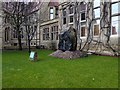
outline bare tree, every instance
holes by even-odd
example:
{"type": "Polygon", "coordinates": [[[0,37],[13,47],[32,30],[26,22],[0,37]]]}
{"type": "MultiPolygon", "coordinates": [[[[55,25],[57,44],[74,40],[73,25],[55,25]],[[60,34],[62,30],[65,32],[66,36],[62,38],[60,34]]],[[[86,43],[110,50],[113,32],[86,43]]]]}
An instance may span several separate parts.
{"type": "Polygon", "coordinates": [[[31,19],[30,16],[37,12],[39,12],[37,11],[41,8],[42,2],[38,1],[39,2],[26,2],[22,1],[24,2],[2,2],[2,9],[4,13],[4,18],[5,22],[9,23],[10,25],[16,27],[16,29],[18,37],[19,50],[22,50],[21,37],[21,31],[20,27],[24,25],[30,21],[26,19],[28,18],[31,19]]]}
{"type": "Polygon", "coordinates": [[[25,25],[27,38],[28,43],[28,47],[29,53],[31,52],[30,47],[31,40],[32,40],[35,35],[35,32],[37,32],[37,27],[38,21],[37,23],[38,18],[36,17],[35,16],[33,21],[31,18],[33,16],[37,14],[34,14],[34,15],[27,17],[25,17],[25,25]],[[34,26],[33,27],[33,25],[34,25],[34,26]]]}

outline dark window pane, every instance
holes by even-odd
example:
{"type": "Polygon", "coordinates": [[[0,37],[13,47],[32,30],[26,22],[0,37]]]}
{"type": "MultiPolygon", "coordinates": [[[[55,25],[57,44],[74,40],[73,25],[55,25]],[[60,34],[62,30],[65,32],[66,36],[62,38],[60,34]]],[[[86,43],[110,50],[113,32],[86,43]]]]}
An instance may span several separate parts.
{"type": "Polygon", "coordinates": [[[55,7],[55,16],[58,17],[58,7],[55,7]]]}
{"type": "Polygon", "coordinates": [[[63,18],[63,24],[66,24],[66,18],[67,17],[63,18]]]}
{"type": "Polygon", "coordinates": [[[99,33],[99,25],[94,25],[94,35],[98,35],[99,33]]]}
{"type": "Polygon", "coordinates": [[[45,34],[43,34],[43,40],[45,40],[45,34]]]}
{"type": "Polygon", "coordinates": [[[14,46],[17,46],[17,43],[14,43],[14,46]]]}
{"type": "Polygon", "coordinates": [[[58,26],[56,26],[56,40],[58,40],[58,26]]]}
{"type": "Polygon", "coordinates": [[[58,32],[56,32],[56,40],[58,40],[58,32]]]}
{"type": "Polygon", "coordinates": [[[81,37],[85,36],[85,27],[81,27],[81,37]]]}
{"type": "Polygon", "coordinates": [[[85,12],[83,13],[81,13],[81,21],[84,20],[85,20],[85,12]]]}
{"type": "Polygon", "coordinates": [[[53,33],[51,33],[51,40],[53,40],[53,33]]]}
{"type": "Polygon", "coordinates": [[[73,16],[70,16],[70,23],[73,22],[73,16]]]}
{"type": "Polygon", "coordinates": [[[49,40],[49,28],[45,28],[43,31],[43,40],[49,40]]]}
{"type": "Polygon", "coordinates": [[[73,6],[70,6],[69,10],[69,14],[72,14],[73,12],[73,6]]]}
{"type": "Polygon", "coordinates": [[[46,36],[46,40],[49,40],[49,32],[46,36]]]}
{"type": "Polygon", "coordinates": [[[63,10],[63,16],[66,16],[66,12],[67,11],[63,10]]]}
{"type": "Polygon", "coordinates": [[[53,40],[53,39],[54,35],[53,37],[54,27],[52,25],[51,30],[51,40],[53,40]]]}

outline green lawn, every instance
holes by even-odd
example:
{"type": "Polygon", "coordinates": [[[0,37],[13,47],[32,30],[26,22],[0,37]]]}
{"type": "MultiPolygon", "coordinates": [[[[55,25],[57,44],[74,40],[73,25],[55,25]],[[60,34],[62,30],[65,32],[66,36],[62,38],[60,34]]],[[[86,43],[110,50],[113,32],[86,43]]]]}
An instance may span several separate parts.
{"type": "Polygon", "coordinates": [[[88,57],[76,59],[77,60],[65,60],[52,57],[48,56],[49,54],[53,52],[54,51],[46,50],[37,50],[38,54],[38,57],[39,61],[37,62],[33,62],[29,61],[28,51],[3,51],[2,60],[2,68],[3,72],[2,77],[2,87],[5,88],[117,88],[118,86],[118,58],[105,56],[101,56],[89,55],[88,57]]]}
{"type": "Polygon", "coordinates": [[[2,89],[2,51],[0,49],[0,89],[2,89]]]}

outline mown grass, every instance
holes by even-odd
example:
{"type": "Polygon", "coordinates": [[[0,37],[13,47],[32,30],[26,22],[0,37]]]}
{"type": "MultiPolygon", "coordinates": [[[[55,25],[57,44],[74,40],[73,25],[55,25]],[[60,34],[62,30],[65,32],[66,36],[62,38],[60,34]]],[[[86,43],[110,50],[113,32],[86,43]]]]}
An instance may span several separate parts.
{"type": "Polygon", "coordinates": [[[2,89],[2,50],[0,50],[0,89],[2,89]]]}
{"type": "Polygon", "coordinates": [[[103,56],[89,55],[88,57],[76,59],[74,60],[65,60],[52,57],[48,56],[49,54],[53,52],[54,51],[46,50],[37,50],[38,56],[38,60],[40,61],[34,62],[29,61],[29,56],[27,51],[3,51],[2,60],[2,68],[3,72],[2,76],[2,84],[3,88],[117,88],[118,86],[118,58],[113,57],[103,56]]]}

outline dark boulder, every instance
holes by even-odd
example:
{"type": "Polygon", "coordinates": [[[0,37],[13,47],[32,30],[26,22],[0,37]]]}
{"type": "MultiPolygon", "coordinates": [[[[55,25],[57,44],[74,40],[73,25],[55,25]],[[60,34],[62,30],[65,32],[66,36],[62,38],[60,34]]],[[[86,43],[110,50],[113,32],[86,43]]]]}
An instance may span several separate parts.
{"type": "Polygon", "coordinates": [[[75,51],[77,47],[77,35],[76,30],[72,27],[70,27],[67,32],[66,30],[63,34],[60,34],[59,38],[60,36],[60,38],[58,46],[59,50],[66,51],[75,51]]]}

